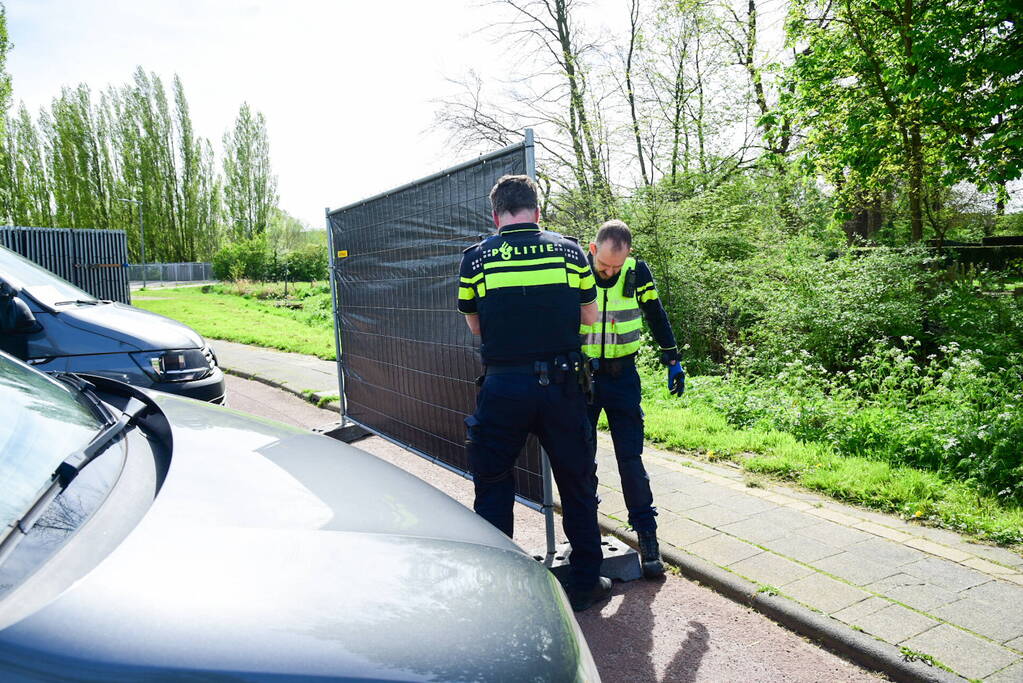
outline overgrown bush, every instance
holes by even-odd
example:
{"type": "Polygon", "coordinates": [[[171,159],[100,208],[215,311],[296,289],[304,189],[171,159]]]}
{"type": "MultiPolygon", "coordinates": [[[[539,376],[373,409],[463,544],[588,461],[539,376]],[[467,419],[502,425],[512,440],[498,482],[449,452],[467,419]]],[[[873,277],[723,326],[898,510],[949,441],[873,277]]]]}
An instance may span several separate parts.
{"type": "Polygon", "coordinates": [[[287,268],[286,279],[293,281],[313,281],[326,279],[328,267],[328,255],[326,250],[316,245],[307,245],[286,254],[283,260],[287,268]]]}
{"type": "Polygon", "coordinates": [[[215,277],[222,280],[236,281],[242,279],[258,281],[305,281],[309,282],[326,279],[328,264],[326,250],[316,245],[306,245],[280,256],[273,254],[264,235],[254,238],[233,242],[225,246],[214,255],[212,264],[215,277]]]}
{"type": "Polygon", "coordinates": [[[212,260],[213,273],[216,278],[222,280],[238,280],[243,278],[251,280],[265,280],[269,269],[270,253],[265,237],[259,236],[245,240],[240,240],[229,243],[220,249],[214,256],[212,260]]]}
{"type": "Polygon", "coordinates": [[[801,245],[793,245],[772,262],[763,263],[733,295],[738,309],[745,312],[746,326],[740,332],[740,341],[756,348],[756,358],[763,372],[776,371],[788,352],[804,350],[828,370],[846,370],[877,339],[893,340],[906,336],[920,338],[924,331],[925,310],[933,289],[934,273],[927,268],[929,257],[922,251],[903,252],[882,250],[863,252],[849,251],[833,256],[814,253],[801,245]]]}
{"type": "Polygon", "coordinates": [[[1003,278],[982,272],[974,279],[953,281],[942,286],[928,304],[929,330],[934,346],[945,344],[957,344],[965,348],[983,350],[982,360],[988,368],[993,369],[1007,362],[1009,356],[1023,349],[1023,297],[1015,296],[1004,290],[1003,278]]]}
{"type": "Polygon", "coordinates": [[[790,352],[776,374],[762,375],[750,350],[738,354],[728,376],[714,396],[715,404],[734,425],[779,428],[805,441],[831,444],[840,454],[862,456],[934,471],[960,481],[966,481],[1016,504],[1023,504],[1023,460],[1020,449],[1023,439],[1023,354],[1010,355],[1002,367],[990,370],[984,366],[982,352],[950,344],[921,359],[921,342],[906,336],[900,343],[878,342],[845,372],[830,372],[807,351],[790,352]]]}

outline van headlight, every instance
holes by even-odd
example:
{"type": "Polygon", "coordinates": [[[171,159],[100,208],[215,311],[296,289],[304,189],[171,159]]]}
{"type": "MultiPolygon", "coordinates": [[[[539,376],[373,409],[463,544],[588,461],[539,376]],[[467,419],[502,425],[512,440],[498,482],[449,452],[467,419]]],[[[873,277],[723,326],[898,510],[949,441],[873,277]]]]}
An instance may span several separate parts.
{"type": "Polygon", "coordinates": [[[162,382],[182,382],[200,379],[210,374],[213,364],[212,354],[206,349],[183,349],[162,351],[131,353],[132,357],[142,370],[155,381],[162,382]]]}

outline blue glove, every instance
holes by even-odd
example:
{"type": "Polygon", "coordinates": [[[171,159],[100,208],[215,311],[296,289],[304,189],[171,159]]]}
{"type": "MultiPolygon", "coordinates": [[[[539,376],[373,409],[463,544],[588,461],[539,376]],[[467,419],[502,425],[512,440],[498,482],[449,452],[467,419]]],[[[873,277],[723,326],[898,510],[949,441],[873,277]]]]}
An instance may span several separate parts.
{"type": "Polygon", "coordinates": [[[685,373],[680,363],[676,363],[667,367],[667,385],[670,393],[677,396],[683,395],[685,388],[685,373]]]}

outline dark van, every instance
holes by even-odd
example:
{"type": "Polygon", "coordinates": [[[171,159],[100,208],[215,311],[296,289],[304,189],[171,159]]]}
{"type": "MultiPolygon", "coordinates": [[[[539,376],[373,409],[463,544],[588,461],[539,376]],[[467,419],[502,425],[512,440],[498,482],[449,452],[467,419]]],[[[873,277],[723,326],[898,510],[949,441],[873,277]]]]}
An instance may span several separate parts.
{"type": "Polygon", "coordinates": [[[61,371],[99,375],[137,386],[216,403],[224,402],[225,382],[213,350],[198,333],[180,322],[121,303],[99,300],[49,271],[8,249],[0,246],[0,349],[44,371],[61,371]]]}

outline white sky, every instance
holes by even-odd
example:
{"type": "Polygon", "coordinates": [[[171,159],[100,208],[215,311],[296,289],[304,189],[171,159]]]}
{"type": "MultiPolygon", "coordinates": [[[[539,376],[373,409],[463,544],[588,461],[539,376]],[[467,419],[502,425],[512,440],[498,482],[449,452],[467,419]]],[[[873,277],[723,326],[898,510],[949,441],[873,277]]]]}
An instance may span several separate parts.
{"type": "Polygon", "coordinates": [[[436,107],[432,100],[454,91],[444,77],[461,75],[470,67],[487,74],[507,46],[492,44],[493,36],[476,31],[492,22],[494,10],[474,0],[356,0],[5,0],[9,36],[14,45],[8,64],[15,106],[22,99],[34,114],[66,85],[89,84],[94,92],[129,80],[137,65],[161,75],[168,90],[174,72],[183,80],[197,133],[210,139],[219,153],[223,133],[231,126],[243,100],[266,115],[274,169],[278,175],[281,207],[313,226],[323,226],[324,207],[337,207],[458,163],[461,155],[445,149],[445,136],[430,131],[436,107]]]}

